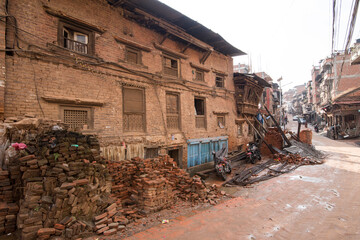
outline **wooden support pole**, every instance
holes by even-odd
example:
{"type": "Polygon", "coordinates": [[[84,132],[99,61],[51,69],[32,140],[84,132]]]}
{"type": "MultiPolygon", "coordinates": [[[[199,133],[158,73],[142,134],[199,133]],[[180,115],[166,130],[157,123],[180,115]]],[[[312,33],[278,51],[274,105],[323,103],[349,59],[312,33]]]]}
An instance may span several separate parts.
{"type": "Polygon", "coordinates": [[[299,133],[300,135],[301,123],[299,119],[298,121],[298,125],[297,136],[299,140],[300,138],[299,133]]]}
{"type": "Polygon", "coordinates": [[[268,107],[264,106],[265,109],[274,122],[281,134],[283,138],[287,144],[287,146],[285,147],[290,147],[292,145],[288,138],[285,135],[278,123],[267,108],[268,107]]]}
{"type": "Polygon", "coordinates": [[[259,112],[259,113],[264,120],[264,124],[265,123],[267,127],[269,127],[268,122],[267,124],[266,117],[265,119],[261,112],[259,112]]]}
{"type": "Polygon", "coordinates": [[[248,123],[257,133],[261,138],[262,140],[271,152],[273,154],[275,154],[276,153],[274,149],[273,149],[271,145],[269,145],[265,140],[263,135],[262,137],[262,133],[261,135],[256,128],[251,123],[246,116],[245,114],[244,116],[245,118],[248,123]]]}
{"type": "MultiPolygon", "coordinates": [[[[261,122],[256,118],[256,115],[255,118],[256,120],[264,131],[266,134],[268,132],[267,129],[265,129],[261,122]]],[[[264,121],[265,121],[265,120],[264,119],[264,121]]]]}

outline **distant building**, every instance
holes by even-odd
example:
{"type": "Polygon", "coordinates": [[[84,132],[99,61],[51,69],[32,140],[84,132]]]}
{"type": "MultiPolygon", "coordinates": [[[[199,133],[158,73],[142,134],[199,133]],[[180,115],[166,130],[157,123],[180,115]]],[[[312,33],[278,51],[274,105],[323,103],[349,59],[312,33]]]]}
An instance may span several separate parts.
{"type": "Polygon", "coordinates": [[[251,70],[249,66],[250,65],[242,64],[238,63],[240,64],[233,65],[233,69],[234,73],[241,73],[246,74],[251,72],[251,70]]]}

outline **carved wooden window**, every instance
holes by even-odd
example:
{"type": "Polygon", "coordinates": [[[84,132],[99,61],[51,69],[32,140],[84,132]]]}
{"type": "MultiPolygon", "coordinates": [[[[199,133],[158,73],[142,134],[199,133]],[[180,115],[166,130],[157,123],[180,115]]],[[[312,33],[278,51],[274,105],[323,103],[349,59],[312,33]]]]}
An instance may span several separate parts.
{"type": "Polygon", "coordinates": [[[205,100],[202,98],[195,98],[194,101],[195,112],[195,116],[196,128],[206,128],[206,124],[205,109],[205,100]]]}
{"type": "Polygon", "coordinates": [[[166,96],[166,103],[167,123],[167,128],[172,129],[180,129],[180,108],[179,95],[175,93],[167,93],[166,96]]]}
{"type": "Polygon", "coordinates": [[[143,89],[131,88],[124,87],[123,90],[123,127],[125,132],[141,132],[145,131],[145,102],[144,91],[143,89]]]}
{"type": "Polygon", "coordinates": [[[92,128],[93,126],[92,113],[90,108],[75,107],[67,106],[63,106],[60,108],[61,112],[61,118],[63,122],[69,125],[70,129],[85,129],[92,128]]]}
{"type": "Polygon", "coordinates": [[[163,70],[164,74],[165,74],[177,77],[179,76],[179,59],[174,58],[169,56],[163,56],[163,70]]]}
{"type": "Polygon", "coordinates": [[[253,135],[253,129],[251,125],[249,123],[248,126],[248,134],[249,136],[253,135]]]}
{"type": "Polygon", "coordinates": [[[133,48],[129,47],[126,47],[126,51],[125,55],[126,59],[127,62],[137,64],[141,64],[141,51],[138,49],[133,48]]]}
{"type": "Polygon", "coordinates": [[[74,24],[67,23],[60,21],[59,23],[58,38],[60,46],[61,46],[70,50],[84,54],[93,54],[94,52],[94,34],[93,32],[74,24]]]}
{"type": "Polygon", "coordinates": [[[195,69],[194,72],[194,80],[199,81],[204,81],[204,71],[199,69],[195,69]]]}
{"type": "Polygon", "coordinates": [[[224,88],[224,77],[222,76],[216,76],[215,83],[216,83],[216,87],[220,88],[224,88]]]}

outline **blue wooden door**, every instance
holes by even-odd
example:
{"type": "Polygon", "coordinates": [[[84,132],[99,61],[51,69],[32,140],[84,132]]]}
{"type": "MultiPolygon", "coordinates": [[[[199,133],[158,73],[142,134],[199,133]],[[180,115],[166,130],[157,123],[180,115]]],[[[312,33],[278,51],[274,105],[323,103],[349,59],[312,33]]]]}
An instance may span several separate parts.
{"type": "Polygon", "coordinates": [[[192,139],[188,140],[188,153],[187,166],[189,167],[193,167],[195,166],[213,161],[213,157],[212,152],[215,151],[219,151],[224,145],[227,149],[228,147],[228,140],[226,136],[224,137],[220,137],[201,139],[192,139]]]}

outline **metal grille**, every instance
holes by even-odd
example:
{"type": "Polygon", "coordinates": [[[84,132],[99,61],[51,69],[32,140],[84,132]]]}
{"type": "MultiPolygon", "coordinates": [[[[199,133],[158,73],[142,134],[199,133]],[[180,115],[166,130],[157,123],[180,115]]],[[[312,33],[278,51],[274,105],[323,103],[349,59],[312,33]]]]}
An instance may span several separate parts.
{"type": "Polygon", "coordinates": [[[144,125],[143,114],[126,114],[128,113],[124,114],[124,130],[127,131],[144,131],[144,125]]]}
{"type": "Polygon", "coordinates": [[[84,125],[89,125],[88,118],[88,111],[84,110],[64,110],[64,122],[68,124],[69,124],[72,129],[81,128],[83,128],[84,125]]]}

